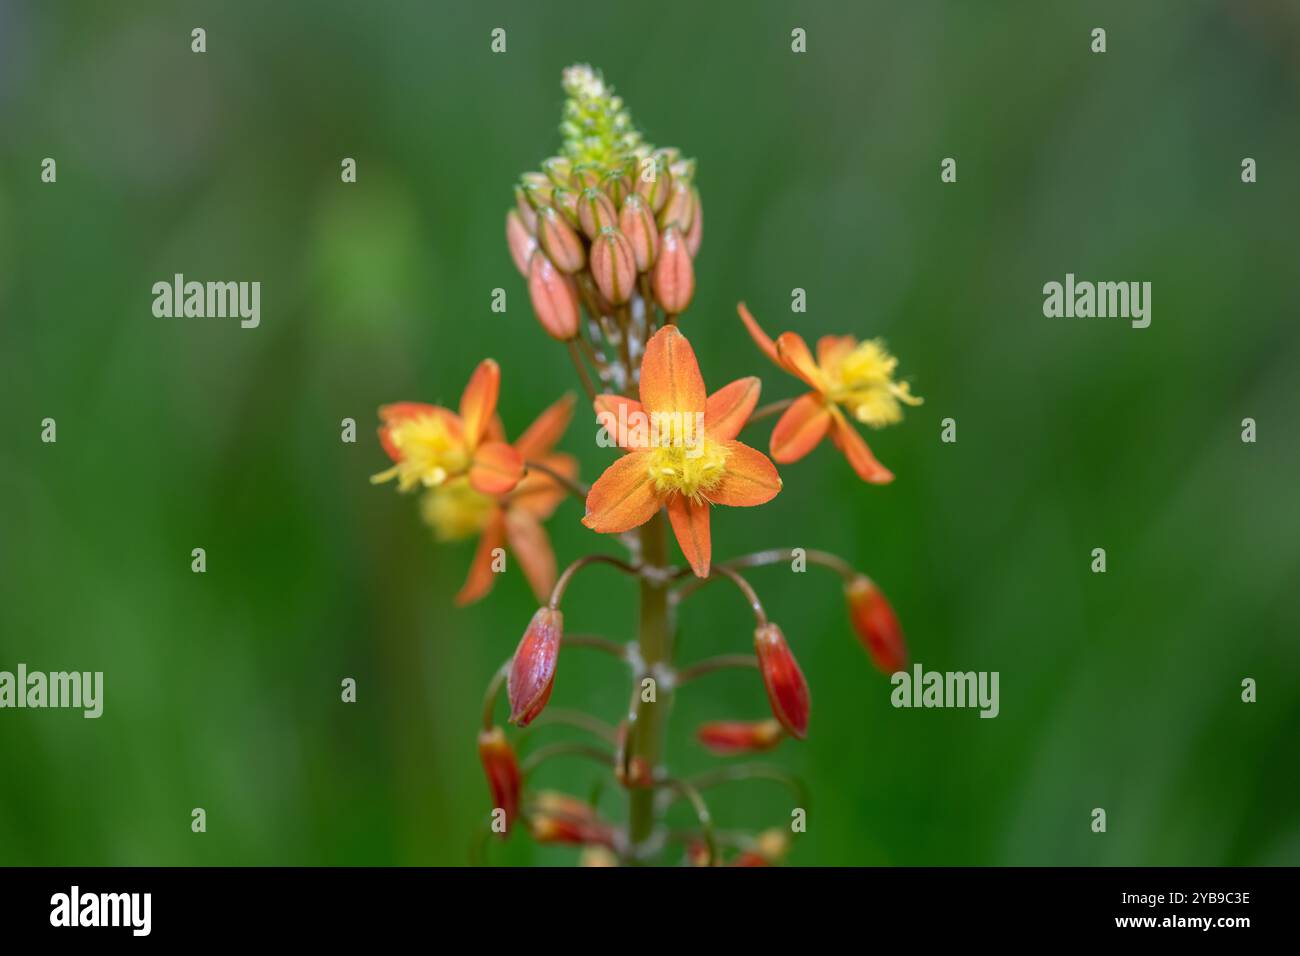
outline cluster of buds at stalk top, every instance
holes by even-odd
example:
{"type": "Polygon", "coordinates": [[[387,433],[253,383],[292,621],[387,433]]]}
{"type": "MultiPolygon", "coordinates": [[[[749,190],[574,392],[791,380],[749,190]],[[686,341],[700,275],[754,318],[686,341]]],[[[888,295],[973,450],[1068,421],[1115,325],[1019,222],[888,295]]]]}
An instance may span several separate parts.
{"type": "Polygon", "coordinates": [[[492,802],[490,830],[503,837],[522,829],[538,843],[580,847],[587,864],[645,863],[673,851],[692,864],[768,865],[782,861],[792,841],[785,831],[715,834],[704,792],[715,783],[760,778],[785,781],[802,804],[802,784],[774,768],[742,763],[696,777],[675,777],[667,729],[670,697],[719,669],[752,670],[756,703],[765,698],[770,717],[741,719],[722,714],[696,729],[696,742],[723,759],[761,753],[810,734],[811,693],[793,649],[808,636],[774,624],[745,572],[796,558],[839,575],[852,629],[876,667],[888,675],[906,666],[907,650],[895,612],[878,586],[848,562],[820,550],[779,548],[714,561],[713,515],[766,505],[784,490],[778,467],[795,463],[829,438],[864,482],[881,485],[894,479],[856,429],[894,425],[919,400],[895,374],[899,363],[880,340],[825,334],[813,350],[792,330],[771,339],[742,303],[737,309],[747,334],[773,364],[802,383],[799,394],[759,407],[761,379],[747,375],[710,390],[692,345],[678,324],[693,296],[703,219],[693,160],[645,142],[621,100],[594,69],[581,64],[565,70],[561,149],[515,186],[515,204],[506,217],[507,244],[544,331],[566,345],[603,444],[616,454],[590,486],[579,480],[577,458],[556,449],[579,406],[570,395],[553,402],[512,442],[496,410],[501,371],[491,358],[480,362],[455,409],[406,400],[380,408],[379,440],[391,464],[373,479],[422,496],[420,512],[440,541],[476,538],[479,544],[457,604],[480,600],[493,588],[497,555],[508,547],[540,605],[488,687],[477,745],[492,802]],[[595,565],[635,578],[641,600],[637,642],[626,645],[599,635],[566,633],[564,595],[575,574],[595,565]],[[734,587],[754,615],[753,631],[737,633],[737,652],[682,665],[672,659],[684,636],[675,633],[678,605],[709,584],[734,587]],[[629,708],[604,718],[552,705],[562,649],[591,648],[618,658],[631,681],[629,708]],[[618,792],[626,798],[626,822],[592,802],[537,787],[535,773],[557,756],[584,756],[602,768],[595,794],[618,792]],[[570,496],[581,503],[581,525],[628,549],[626,559],[602,552],[580,557],[560,572],[544,524],[570,496]],[[557,724],[599,740],[565,739],[534,747],[533,735],[557,724]],[[776,421],[764,451],[741,433],[768,417],[776,421]],[[677,807],[694,812],[686,827],[670,820],[677,807]],[[508,728],[498,724],[501,697],[508,701],[508,728]]]}
{"type": "Polygon", "coordinates": [[[567,342],[579,336],[582,312],[595,326],[595,335],[616,349],[630,333],[644,341],[648,310],[658,307],[670,316],[685,312],[695,292],[694,261],[702,240],[703,218],[693,160],[682,157],[676,148],[654,148],[637,131],[622,101],[597,72],[582,64],[564,70],[563,146],[560,153],[542,162],[540,171],[524,173],[515,189],[515,206],[506,215],[506,240],[516,267],[525,278],[534,311],[543,328],[556,339],[567,342]]]}

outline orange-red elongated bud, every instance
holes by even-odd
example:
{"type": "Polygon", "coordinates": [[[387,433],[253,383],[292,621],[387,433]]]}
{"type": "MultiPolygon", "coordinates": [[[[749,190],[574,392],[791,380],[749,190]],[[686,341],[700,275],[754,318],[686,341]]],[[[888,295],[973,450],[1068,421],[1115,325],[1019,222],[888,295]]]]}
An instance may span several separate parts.
{"type": "Polygon", "coordinates": [[[660,242],[659,231],[655,218],[645,201],[639,194],[634,193],[629,195],[621,210],[619,221],[621,231],[628,239],[632,248],[638,272],[648,272],[657,258],[660,242]]]}
{"type": "Polygon", "coordinates": [[[907,668],[908,654],[902,631],[891,605],[876,585],[864,575],[858,575],[844,586],[851,623],[860,641],[869,654],[875,666],[885,674],[892,674],[907,668]]]}
{"type": "Polygon", "coordinates": [[[529,270],[529,265],[532,254],[537,249],[537,241],[524,224],[517,210],[512,209],[508,213],[506,219],[506,235],[509,251],[514,262],[521,275],[527,277],[529,270]]]}
{"type": "Polygon", "coordinates": [[[532,306],[539,321],[548,334],[561,341],[566,341],[577,336],[579,325],[579,309],[577,292],[572,279],[559,271],[540,248],[534,251],[529,264],[528,285],[532,306]]]}
{"type": "Polygon", "coordinates": [[[618,216],[611,199],[598,189],[588,188],[583,191],[577,201],[578,220],[583,231],[589,239],[595,240],[603,228],[617,226],[618,216]]]}
{"type": "Polygon", "coordinates": [[[563,630],[563,614],[557,609],[542,607],[535,613],[516,650],[507,680],[507,692],[511,710],[510,721],[521,727],[526,726],[542,712],[551,695],[563,630]]]}
{"type": "Polygon", "coordinates": [[[775,747],[783,736],[783,729],[778,721],[770,719],[762,721],[721,721],[702,724],[697,730],[697,740],[712,752],[721,756],[731,756],[768,751],[775,747]]]}
{"type": "Polygon", "coordinates": [[[684,239],[676,226],[670,226],[662,233],[660,250],[654,267],[652,281],[655,298],[668,314],[679,314],[688,307],[693,296],[695,283],[692,259],[684,239]]]}
{"type": "Polygon", "coordinates": [[[674,181],[667,203],[658,216],[658,221],[661,227],[665,228],[669,225],[676,225],[683,234],[688,234],[692,225],[694,209],[693,190],[689,184],[681,181],[674,181]]]}
{"type": "Polygon", "coordinates": [[[553,207],[547,206],[537,211],[537,240],[547,255],[559,270],[568,274],[576,272],[585,265],[586,257],[584,247],[577,233],[553,207]]]}
{"type": "Polygon", "coordinates": [[[505,815],[505,830],[499,834],[504,839],[518,815],[521,787],[521,774],[514,752],[500,726],[480,731],[478,738],[479,755],[488,781],[494,808],[503,810],[505,815]]]}
{"type": "Polygon", "coordinates": [[[609,824],[602,820],[593,806],[575,797],[556,791],[540,791],[529,806],[529,819],[531,832],[537,842],[612,847],[614,842],[613,831],[609,824]]]}
{"type": "Polygon", "coordinates": [[[629,300],[636,279],[637,269],[633,248],[626,236],[616,229],[606,227],[593,241],[591,251],[591,273],[600,291],[611,304],[619,305],[629,300]]]}
{"type": "Polygon", "coordinates": [[[807,730],[810,708],[810,697],[807,683],[779,627],[771,622],[756,629],[754,636],[760,671],[774,716],[789,733],[798,739],[804,739],[807,730]]]}

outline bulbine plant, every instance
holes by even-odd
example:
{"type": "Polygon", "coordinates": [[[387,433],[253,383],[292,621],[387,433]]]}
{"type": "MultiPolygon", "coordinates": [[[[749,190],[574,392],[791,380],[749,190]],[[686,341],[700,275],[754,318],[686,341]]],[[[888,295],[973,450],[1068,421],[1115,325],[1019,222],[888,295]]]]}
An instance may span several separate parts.
{"type": "Polygon", "coordinates": [[[876,429],[901,420],[903,406],[920,403],[895,376],[897,362],[878,339],[860,342],[850,335],[824,335],[814,351],[793,331],[771,340],[742,303],[738,317],[762,353],[809,390],[759,408],[760,378],[743,377],[709,393],[690,342],[679,326],[693,296],[704,219],[694,162],[673,148],[653,148],[636,129],[620,98],[590,66],[565,69],[561,151],[521,178],[505,222],[507,243],[543,330],[566,348],[600,429],[598,441],[618,455],[590,487],[580,481],[575,458],[555,450],[575,411],[573,397],[559,398],[512,443],[496,413],[501,370],[490,357],[475,368],[456,411],[413,401],[381,407],[379,438],[393,465],[373,478],[421,495],[421,514],[441,541],[478,536],[478,547],[457,603],[484,598],[510,552],[540,603],[514,653],[488,683],[478,744],[493,803],[485,831],[505,837],[522,825],[537,842],[581,845],[588,863],[767,864],[780,860],[790,842],[791,823],[755,835],[716,830],[704,794],[716,783],[764,778],[788,782],[803,808],[802,786],[777,768],[757,764],[731,765],[692,780],[674,776],[665,755],[670,701],[677,690],[724,668],[753,668],[767,693],[772,719],[707,723],[696,730],[697,741],[725,758],[771,750],[787,737],[803,740],[809,729],[810,691],[782,628],[771,620],[744,570],[786,562],[820,565],[841,577],[850,623],[877,668],[889,675],[907,664],[903,635],[889,602],[871,580],[836,555],[811,549],[778,548],[714,562],[709,519],[714,506],[762,506],[783,490],[776,465],[794,463],[828,438],[864,483],[893,481],[856,429],[859,423],[876,429]],[[682,664],[676,660],[676,607],[715,580],[737,589],[755,616],[751,651],[682,664]],[[625,645],[602,636],[565,633],[562,602],[574,576],[598,564],[628,576],[639,591],[638,639],[625,645]],[[591,648],[624,661],[630,678],[628,712],[614,725],[580,712],[549,708],[562,649],[591,648]],[[624,819],[606,819],[590,801],[529,786],[530,775],[542,762],[560,754],[580,755],[604,765],[628,799],[624,819]],[[621,544],[627,554],[592,553],[559,570],[544,525],[567,495],[584,503],[583,525],[621,544]],[[503,687],[516,728],[544,720],[576,726],[593,737],[535,749],[522,764],[497,716],[503,687]],[[666,809],[680,799],[694,808],[695,826],[671,831],[662,823],[666,809]],[[765,454],[739,438],[751,425],[778,416],[765,454]],[[670,528],[685,563],[678,564],[668,545],[670,528]]]}

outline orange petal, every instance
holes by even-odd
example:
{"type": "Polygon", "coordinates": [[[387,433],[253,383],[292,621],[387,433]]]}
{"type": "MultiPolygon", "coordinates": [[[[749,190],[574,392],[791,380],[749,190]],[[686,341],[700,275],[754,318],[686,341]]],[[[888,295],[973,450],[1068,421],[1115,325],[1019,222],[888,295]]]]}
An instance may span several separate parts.
{"type": "Polygon", "coordinates": [[[494,585],[496,576],[492,569],[494,550],[503,546],[505,535],[504,520],[499,511],[491,518],[482,531],[466,580],[455,598],[456,606],[464,606],[477,601],[488,594],[494,585]]]}
{"type": "Polygon", "coordinates": [[[599,533],[620,533],[642,524],[655,514],[661,503],[649,474],[648,452],[634,451],[615,461],[597,480],[590,490],[586,503],[587,513],[583,520],[584,525],[599,533]]]}
{"type": "Polygon", "coordinates": [[[743,302],[737,306],[739,315],[753,339],[763,353],[775,364],[779,367],[784,367],[777,353],[775,344],[759,326],[743,302]]]}
{"type": "Polygon", "coordinates": [[[575,400],[570,392],[543,411],[514,444],[517,451],[526,459],[537,459],[548,454],[563,435],[572,417],[575,400]]]}
{"type": "Polygon", "coordinates": [[[725,471],[720,482],[707,492],[710,501],[717,504],[744,507],[759,505],[771,500],[782,489],[782,483],[774,465],[763,453],[738,441],[730,441],[725,444],[728,453],[725,471]]]}
{"type": "Polygon", "coordinates": [[[808,454],[825,436],[832,423],[832,415],[825,401],[819,393],[813,392],[800,397],[786,411],[778,421],[771,435],[770,450],[774,461],[784,464],[796,461],[808,454]]]}
{"type": "Polygon", "coordinates": [[[648,412],[704,412],[706,404],[706,390],[694,352],[688,340],[675,326],[664,326],[649,340],[642,362],[640,380],[640,399],[648,412]]]}
{"type": "Polygon", "coordinates": [[[758,401],[761,390],[761,381],[756,377],[747,377],[731,382],[708,397],[705,410],[705,429],[709,437],[719,441],[728,441],[735,438],[748,419],[758,401]]]}
{"type": "Polygon", "coordinates": [[[512,490],[523,475],[523,458],[513,447],[503,442],[487,442],[477,448],[470,466],[469,481],[474,489],[485,494],[500,495],[512,490]]]}
{"type": "Polygon", "coordinates": [[[600,394],[593,403],[598,424],[605,429],[619,448],[631,450],[648,448],[651,440],[648,415],[640,401],[615,394],[600,394]]]}
{"type": "Polygon", "coordinates": [[[505,532],[510,549],[522,569],[535,596],[540,603],[546,602],[555,584],[557,571],[556,560],[548,535],[539,521],[525,510],[511,509],[506,512],[505,532]]]}
{"type": "Polygon", "coordinates": [[[488,428],[495,411],[499,392],[500,370],[496,362],[490,358],[482,361],[475,370],[461,397],[460,406],[460,415],[464,425],[466,439],[471,448],[476,447],[488,428]]]}
{"type": "Polygon", "coordinates": [[[709,575],[711,556],[711,546],[709,505],[705,502],[698,502],[678,493],[668,500],[667,507],[672,527],[682,551],[696,576],[703,578],[709,575]]]}
{"type": "Polygon", "coordinates": [[[857,339],[851,335],[836,336],[827,334],[819,339],[817,345],[817,358],[819,366],[824,369],[830,366],[841,359],[857,345],[857,339]]]}
{"type": "MultiPolygon", "coordinates": [[[[548,519],[569,492],[549,475],[539,470],[529,470],[510,495],[510,508],[521,508],[540,520],[548,519]]],[[[578,463],[571,455],[556,453],[535,460],[548,468],[570,479],[576,478],[578,471],[578,463]]]]}
{"type": "Polygon", "coordinates": [[[784,332],[778,338],[776,344],[777,353],[784,368],[801,379],[814,389],[821,391],[824,386],[824,379],[805,341],[795,332],[784,332]]]}
{"type": "Polygon", "coordinates": [[[867,482],[875,484],[885,484],[891,482],[894,477],[893,473],[876,459],[865,441],[852,425],[837,410],[833,415],[833,421],[830,434],[835,445],[845,456],[860,478],[867,482]]]}

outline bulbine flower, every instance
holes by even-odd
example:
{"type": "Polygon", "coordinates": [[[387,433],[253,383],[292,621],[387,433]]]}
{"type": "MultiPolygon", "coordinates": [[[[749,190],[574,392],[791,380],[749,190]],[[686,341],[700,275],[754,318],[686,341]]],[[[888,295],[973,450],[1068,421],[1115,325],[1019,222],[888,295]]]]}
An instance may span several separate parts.
{"type": "Polygon", "coordinates": [[[412,402],[403,402],[384,406],[378,411],[382,424],[378,431],[381,444],[395,464],[392,468],[372,477],[374,484],[397,478],[399,491],[405,492],[420,486],[435,487],[455,478],[466,477],[470,486],[483,494],[498,495],[510,491],[523,475],[523,459],[515,449],[490,435],[499,391],[500,369],[493,359],[485,359],[475,370],[462,396],[458,414],[442,407],[412,402]]]}
{"type": "Polygon", "coordinates": [[[617,395],[600,395],[595,402],[598,416],[648,417],[653,421],[691,422],[702,412],[703,435],[687,435],[680,430],[669,440],[658,434],[653,443],[623,444],[626,453],[600,476],[590,490],[583,524],[600,533],[621,533],[646,522],[664,506],[681,549],[697,577],[708,577],[711,557],[710,512],[711,505],[756,506],[771,500],[781,490],[781,480],[768,457],[735,439],[757,402],[761,385],[756,378],[739,379],[707,396],[697,361],[687,338],[671,324],[657,331],[647,345],[640,371],[640,401],[617,395]]]}
{"type": "Polygon", "coordinates": [[[524,728],[543,711],[552,693],[563,629],[563,614],[557,609],[543,606],[535,613],[516,650],[507,679],[507,694],[511,709],[510,722],[524,728]]]}
{"type": "Polygon", "coordinates": [[[886,674],[892,674],[907,667],[908,654],[901,628],[890,603],[872,581],[864,575],[858,575],[844,586],[851,622],[855,632],[877,668],[886,674]]]}
{"type": "Polygon", "coordinates": [[[798,398],[779,419],[771,435],[770,449],[773,459],[782,465],[802,459],[828,435],[862,480],[878,484],[892,482],[894,475],[875,456],[841,410],[841,406],[856,420],[875,429],[901,421],[903,405],[921,405],[922,399],[912,396],[907,383],[893,380],[897,362],[879,339],[859,343],[853,336],[824,336],[818,341],[816,361],[803,338],[793,332],[782,333],[774,343],[755,321],[743,302],[737,311],[760,350],[779,367],[798,378],[814,390],[798,398]]]}
{"type": "Polygon", "coordinates": [[[500,835],[504,838],[518,815],[522,782],[521,774],[514,752],[500,727],[481,730],[478,739],[479,754],[488,782],[494,808],[503,809],[505,816],[505,829],[500,835]]]}
{"type": "Polygon", "coordinates": [[[761,721],[721,721],[702,724],[697,730],[697,739],[713,753],[723,756],[732,756],[769,751],[778,745],[784,734],[782,726],[777,720],[769,719],[761,721]]]}
{"type": "MultiPolygon", "coordinates": [[[[567,492],[553,477],[539,470],[527,472],[513,489],[504,495],[487,495],[474,488],[467,478],[459,478],[429,489],[422,498],[421,509],[424,520],[433,528],[439,540],[450,541],[479,535],[479,542],[466,580],[455,601],[462,606],[477,601],[489,593],[496,579],[494,569],[495,553],[506,545],[518,561],[538,602],[545,601],[556,581],[556,559],[543,523],[551,517],[567,492]]],[[[524,460],[534,462],[569,479],[577,475],[577,462],[572,456],[552,451],[572,417],[574,398],[569,394],[546,409],[511,447],[524,460]]],[[[500,424],[494,421],[489,434],[500,437],[500,424]]]]}
{"type": "Polygon", "coordinates": [[[755,649],[758,657],[760,671],[774,716],[791,735],[798,739],[804,739],[807,730],[810,708],[810,695],[806,681],[779,627],[771,622],[757,628],[754,635],[755,649]]]}

